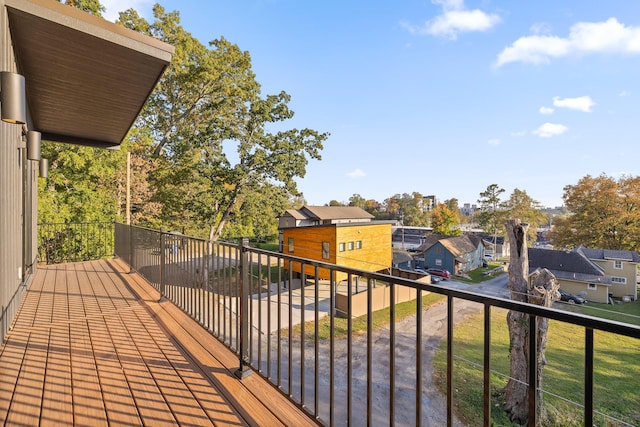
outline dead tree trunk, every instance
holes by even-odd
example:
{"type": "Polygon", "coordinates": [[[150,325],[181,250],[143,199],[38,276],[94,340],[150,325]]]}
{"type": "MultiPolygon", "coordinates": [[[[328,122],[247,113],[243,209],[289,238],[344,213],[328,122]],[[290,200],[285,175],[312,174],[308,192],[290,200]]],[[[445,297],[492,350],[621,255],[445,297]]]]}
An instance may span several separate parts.
{"type": "MultiPolygon", "coordinates": [[[[522,223],[517,219],[509,219],[506,226],[510,249],[510,261],[508,270],[511,299],[540,305],[549,306],[559,297],[557,281],[551,272],[545,269],[536,271],[529,283],[529,273],[527,239],[528,224],[522,223]]],[[[528,388],[529,380],[528,376],[529,346],[529,316],[516,311],[509,311],[507,317],[510,339],[510,377],[505,389],[505,408],[511,421],[524,425],[528,420],[528,388]]],[[[537,399],[537,413],[541,416],[542,400],[541,388],[543,368],[546,362],[545,353],[547,339],[548,319],[537,318],[537,382],[538,386],[537,399]]]]}

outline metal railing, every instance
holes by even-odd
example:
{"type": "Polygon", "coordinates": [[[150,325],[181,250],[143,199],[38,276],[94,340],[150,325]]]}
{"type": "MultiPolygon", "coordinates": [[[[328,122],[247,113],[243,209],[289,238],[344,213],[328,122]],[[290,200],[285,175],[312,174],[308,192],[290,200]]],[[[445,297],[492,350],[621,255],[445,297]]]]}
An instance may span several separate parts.
{"type": "Polygon", "coordinates": [[[47,223],[38,225],[38,255],[39,261],[48,264],[94,260],[114,255],[114,223],[47,223]]]}
{"type": "MultiPolygon", "coordinates": [[[[157,288],[161,294],[187,313],[239,356],[238,378],[256,371],[321,423],[327,425],[420,425],[429,423],[432,409],[424,378],[430,368],[426,355],[430,331],[426,329],[422,297],[428,293],[442,294],[446,299],[446,420],[440,421],[447,425],[455,425],[454,407],[456,402],[454,375],[456,306],[468,302],[477,303],[478,311],[484,314],[484,324],[478,328],[484,339],[479,365],[483,386],[477,393],[481,396],[483,411],[478,416],[477,424],[490,425],[492,409],[492,364],[493,350],[491,345],[492,313],[498,309],[515,310],[529,315],[529,346],[536,348],[536,319],[545,318],[582,328],[584,332],[584,366],[579,376],[584,383],[583,401],[575,404],[582,425],[637,425],[638,420],[625,421],[612,419],[594,407],[594,332],[608,332],[626,337],[640,338],[640,327],[633,325],[451,288],[445,285],[435,285],[303,259],[249,247],[246,241],[236,244],[209,241],[137,227],[115,224],[115,253],[157,288]],[[352,311],[353,286],[356,281],[367,288],[367,311],[363,333],[355,333],[354,319],[347,315],[345,337],[337,339],[336,295],[343,292],[348,298],[348,314],[352,311]],[[416,289],[415,326],[408,331],[396,322],[396,296],[401,287],[416,289]],[[389,306],[385,328],[374,328],[372,310],[374,289],[385,286],[389,288],[389,306]],[[322,319],[328,326],[328,339],[319,338],[322,319]],[[346,279],[337,282],[338,275],[346,275],[346,279]]],[[[530,426],[538,425],[536,380],[527,384],[530,411],[528,421],[530,426]]],[[[536,372],[538,361],[533,350],[529,362],[531,374],[536,372]]]]}

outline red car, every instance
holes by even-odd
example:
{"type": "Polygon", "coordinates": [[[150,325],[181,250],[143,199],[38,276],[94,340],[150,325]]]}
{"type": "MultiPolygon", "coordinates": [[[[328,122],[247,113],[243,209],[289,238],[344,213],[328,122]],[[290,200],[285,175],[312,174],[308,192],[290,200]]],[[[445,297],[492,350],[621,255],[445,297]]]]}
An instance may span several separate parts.
{"type": "Polygon", "coordinates": [[[426,270],[428,274],[441,277],[445,279],[450,279],[451,275],[451,274],[448,270],[444,269],[436,268],[429,268],[426,270]]]}

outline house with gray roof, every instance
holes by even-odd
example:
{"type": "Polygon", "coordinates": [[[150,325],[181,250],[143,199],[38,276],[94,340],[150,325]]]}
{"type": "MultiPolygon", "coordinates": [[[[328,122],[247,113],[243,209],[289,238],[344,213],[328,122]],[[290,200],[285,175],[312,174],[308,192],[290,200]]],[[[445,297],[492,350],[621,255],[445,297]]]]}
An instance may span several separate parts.
{"type": "Polygon", "coordinates": [[[484,261],[484,246],[480,237],[472,235],[452,236],[445,236],[435,234],[426,236],[426,242],[420,246],[417,251],[424,254],[424,262],[423,266],[427,268],[444,268],[454,274],[464,273],[472,270],[481,267],[484,261]]]}
{"type": "Polygon", "coordinates": [[[560,288],[572,294],[584,296],[587,300],[602,303],[608,303],[612,285],[611,276],[606,273],[604,269],[591,260],[581,251],[567,251],[533,248],[528,248],[529,271],[530,275],[538,269],[545,268],[555,275],[558,281],[560,288]]]}

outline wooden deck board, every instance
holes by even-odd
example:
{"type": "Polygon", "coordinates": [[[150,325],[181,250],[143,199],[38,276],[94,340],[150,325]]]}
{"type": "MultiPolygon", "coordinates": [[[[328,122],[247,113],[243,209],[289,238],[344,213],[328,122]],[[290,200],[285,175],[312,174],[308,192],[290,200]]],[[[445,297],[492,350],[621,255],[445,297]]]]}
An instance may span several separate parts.
{"type": "Polygon", "coordinates": [[[41,267],[33,277],[18,315],[0,350],[0,421],[7,425],[190,425],[316,425],[318,424],[257,374],[239,381],[232,373],[238,365],[236,356],[170,302],[158,302],[158,292],[137,274],[127,274],[129,268],[118,260],[97,261],[41,267]]]}

